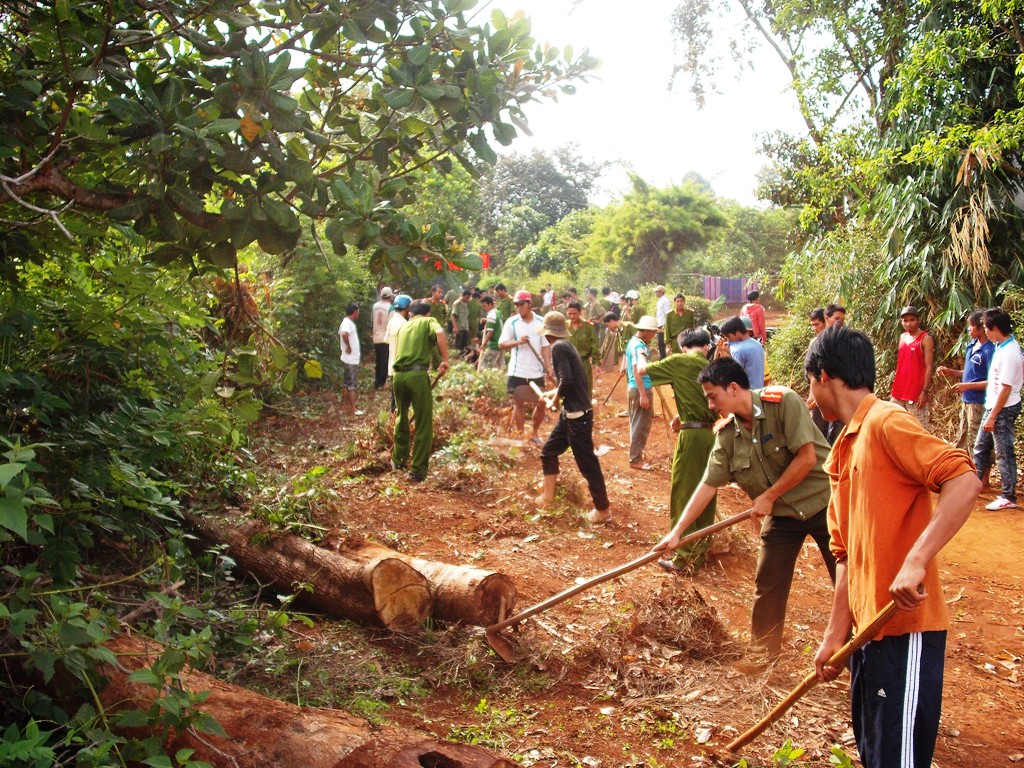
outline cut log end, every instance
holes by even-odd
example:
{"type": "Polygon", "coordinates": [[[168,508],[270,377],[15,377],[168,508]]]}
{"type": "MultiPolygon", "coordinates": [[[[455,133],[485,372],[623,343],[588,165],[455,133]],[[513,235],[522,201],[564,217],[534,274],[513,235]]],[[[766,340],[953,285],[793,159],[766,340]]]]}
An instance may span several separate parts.
{"type": "Polygon", "coordinates": [[[430,615],[433,603],[428,583],[425,577],[405,562],[393,558],[379,561],[374,567],[370,578],[375,606],[382,622],[389,628],[398,630],[411,628],[422,625],[430,615]]]}

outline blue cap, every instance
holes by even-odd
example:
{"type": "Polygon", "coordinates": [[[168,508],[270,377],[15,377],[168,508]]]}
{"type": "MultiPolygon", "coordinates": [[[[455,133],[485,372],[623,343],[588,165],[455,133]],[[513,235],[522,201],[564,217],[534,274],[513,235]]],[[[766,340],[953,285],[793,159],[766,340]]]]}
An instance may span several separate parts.
{"type": "Polygon", "coordinates": [[[410,296],[405,294],[399,294],[394,300],[394,305],[396,309],[404,309],[408,308],[412,304],[412,300],[410,296]]]}

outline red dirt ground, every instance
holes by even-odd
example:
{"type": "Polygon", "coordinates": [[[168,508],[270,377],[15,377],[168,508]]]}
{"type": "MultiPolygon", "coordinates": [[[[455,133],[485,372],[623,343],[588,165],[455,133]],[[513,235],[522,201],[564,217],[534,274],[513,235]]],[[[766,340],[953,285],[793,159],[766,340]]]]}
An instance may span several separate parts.
{"type": "MultiPolygon", "coordinates": [[[[807,674],[830,608],[830,585],[813,545],[805,545],[791,595],[783,659],[766,673],[744,674],[732,664],[726,651],[740,649],[747,639],[756,536],[746,524],[720,537],[710,564],[692,579],[669,575],[652,565],[605,584],[528,621],[516,638],[521,661],[510,669],[490,659],[482,670],[493,676],[494,690],[459,683],[434,687],[427,696],[389,707],[384,719],[445,738],[454,729],[485,733],[496,709],[510,712],[500,751],[530,766],[646,766],[707,765],[716,750],[762,717],[807,674]],[[639,620],[691,605],[695,587],[736,642],[718,657],[689,659],[664,643],[645,640],[637,628],[639,620]],[[482,697],[492,710],[480,713],[482,697]]],[[[581,518],[589,501],[563,502],[541,515],[529,504],[541,476],[537,447],[517,451],[514,468],[455,485],[433,469],[426,484],[412,485],[401,475],[387,471],[338,484],[338,502],[323,522],[388,543],[418,556],[501,571],[515,580],[521,610],[571,585],[577,578],[595,575],[644,554],[666,529],[671,445],[664,418],[656,418],[647,451],[656,469],[641,473],[628,467],[623,384],[597,413],[595,443],[613,447],[601,460],[615,513],[613,525],[592,527],[581,518]]],[[[941,568],[953,621],[948,643],[943,718],[934,765],[988,767],[1024,762],[1024,697],[1020,677],[1024,643],[1021,553],[1024,548],[1024,510],[988,512],[982,508],[993,494],[984,495],[967,525],[941,555],[941,568]]],[[[387,464],[386,445],[365,445],[367,430],[384,398],[377,398],[360,420],[342,416],[340,398],[324,393],[307,399],[309,417],[272,416],[264,420],[255,448],[266,468],[293,476],[316,464],[332,464],[331,452],[343,454],[362,435],[354,455],[336,465],[387,464]]],[[[818,687],[745,751],[750,766],[770,765],[773,752],[788,738],[807,751],[800,764],[827,765],[831,744],[840,744],[855,755],[848,718],[847,675],[835,683],[818,687]]],[[[424,677],[431,677],[432,649],[384,643],[385,648],[416,660],[424,677]]],[[[748,500],[738,489],[726,487],[719,496],[720,518],[743,510],[748,500]]],[[[561,475],[578,500],[582,484],[568,454],[561,475]]],[[[600,403],[615,377],[607,373],[594,387],[600,403]]]]}

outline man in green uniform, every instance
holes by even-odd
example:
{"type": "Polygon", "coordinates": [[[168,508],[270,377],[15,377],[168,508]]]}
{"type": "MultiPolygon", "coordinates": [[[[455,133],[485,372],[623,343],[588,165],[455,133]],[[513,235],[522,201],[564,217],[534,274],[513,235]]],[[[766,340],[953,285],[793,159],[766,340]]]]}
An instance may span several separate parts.
{"type": "Polygon", "coordinates": [[[686,308],[686,301],[683,293],[675,295],[673,311],[668,313],[666,317],[665,328],[666,341],[670,343],[671,353],[680,353],[679,334],[695,327],[695,320],[693,311],[686,308]]]}
{"type": "Polygon", "coordinates": [[[587,379],[588,391],[588,398],[593,399],[593,369],[592,361],[598,358],[600,351],[597,342],[596,331],[592,325],[582,320],[582,309],[578,301],[571,301],[567,307],[569,342],[579,352],[587,379]]]}
{"type": "Polygon", "coordinates": [[[830,447],[813,423],[803,398],[788,388],[775,386],[751,391],[746,371],[733,358],[720,358],[707,365],[698,378],[710,409],[728,417],[715,425],[715,442],[702,481],[687,503],[675,527],[653,548],[667,556],[677,547],[683,531],[690,527],[721,487],[735,481],[753,501],[753,521],[760,523],[761,545],[755,575],[755,595],[752,614],[750,661],[766,662],[780,655],[789,593],[797,558],[807,536],[811,536],[820,550],[831,579],[835,584],[836,560],[830,548],[827,509],[831,493],[829,479],[822,466],[830,447]]]}
{"type": "Polygon", "coordinates": [[[421,301],[411,307],[409,321],[399,329],[395,356],[393,385],[397,411],[393,442],[392,465],[397,470],[405,469],[410,453],[410,429],[409,408],[411,404],[416,421],[416,427],[409,478],[415,483],[425,480],[432,447],[432,395],[429,373],[432,349],[436,346],[441,358],[437,373],[442,376],[449,368],[448,344],[443,327],[430,314],[431,304],[421,301]]]}
{"type": "Polygon", "coordinates": [[[636,325],[631,321],[623,320],[614,312],[607,312],[603,320],[603,324],[606,328],[605,339],[601,352],[602,370],[606,372],[616,369],[625,351],[629,340],[635,335],[636,325]]]}
{"type": "Polygon", "coordinates": [[[482,310],[487,314],[481,341],[481,351],[477,366],[478,370],[489,369],[505,369],[505,362],[504,353],[499,346],[499,338],[506,318],[495,307],[494,298],[485,294],[481,299],[482,310]]]}
{"type": "MultiPolygon", "coordinates": [[[[712,428],[717,416],[708,408],[703,389],[696,379],[708,363],[707,354],[712,345],[710,336],[705,329],[690,329],[683,334],[682,353],[670,355],[664,359],[647,365],[646,370],[654,386],[667,384],[672,386],[677,412],[671,425],[678,435],[672,466],[670,501],[670,517],[672,527],[678,522],[686,503],[700,484],[715,440],[712,428]]],[[[703,565],[711,541],[710,537],[706,537],[676,551],[674,558],[659,560],[659,566],[670,572],[691,572],[703,565]]],[[[685,530],[684,535],[714,524],[716,512],[716,497],[714,496],[693,524],[685,530]]]]}
{"type": "Polygon", "coordinates": [[[499,312],[503,318],[508,319],[515,313],[514,303],[512,297],[508,294],[506,286],[502,283],[498,283],[493,287],[495,303],[495,307],[499,312]]]}

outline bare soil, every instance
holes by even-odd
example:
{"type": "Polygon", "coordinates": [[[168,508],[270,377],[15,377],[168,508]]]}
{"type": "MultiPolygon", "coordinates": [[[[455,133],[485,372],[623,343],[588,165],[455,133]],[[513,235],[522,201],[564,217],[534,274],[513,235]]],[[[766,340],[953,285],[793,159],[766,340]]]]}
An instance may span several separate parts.
{"type": "MultiPolygon", "coordinates": [[[[692,578],[670,575],[651,565],[602,585],[526,622],[512,637],[519,660],[506,666],[489,651],[482,630],[430,627],[422,635],[399,637],[371,628],[319,620],[314,630],[296,626],[288,653],[299,671],[277,691],[283,698],[325,704],[342,688],[380,702],[373,714],[384,721],[458,740],[478,741],[528,766],[668,766],[713,764],[725,744],[759,720],[807,674],[830,608],[831,587],[814,545],[804,546],[789,605],[783,657],[774,667],[753,672],[736,661],[748,636],[757,535],[746,523],[718,536],[709,564],[692,578]],[[378,680],[398,663],[413,692],[403,692],[378,680]]],[[[331,497],[313,509],[318,523],[371,538],[418,556],[501,571],[515,581],[521,609],[647,552],[666,530],[672,439],[658,403],[647,454],[655,469],[644,473],[628,467],[624,387],[621,382],[607,406],[598,406],[594,443],[612,448],[601,459],[615,515],[611,526],[591,526],[582,518],[590,501],[569,453],[563,458],[562,491],[554,508],[541,512],[531,504],[541,477],[537,446],[513,447],[505,469],[476,469],[472,459],[445,465],[435,459],[427,482],[415,485],[388,467],[387,396],[361,396],[367,417],[348,417],[335,394],[312,394],[302,401],[303,412],[270,416],[263,420],[254,449],[265,470],[293,477],[323,466],[331,497]]],[[[935,762],[936,766],[1001,766],[1024,761],[1024,693],[1020,681],[1024,642],[1021,554],[1024,547],[1024,510],[986,512],[987,492],[963,530],[941,555],[941,567],[953,621],[948,643],[943,718],[935,762]]],[[[831,746],[842,745],[858,765],[848,717],[848,675],[835,683],[817,687],[743,753],[751,766],[772,766],[772,754],[788,739],[806,751],[799,764],[828,765],[831,746]]],[[[746,495],[731,486],[719,494],[719,516],[724,517],[747,508],[746,495]]],[[[497,438],[509,438],[503,413],[477,414],[497,438]]],[[[273,689],[273,679],[250,670],[239,675],[240,681],[273,689]]],[[[615,380],[609,373],[597,381],[595,396],[600,404],[615,380]]]]}

